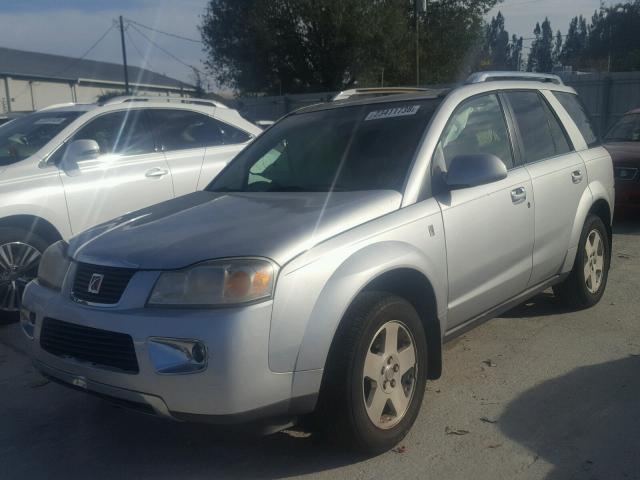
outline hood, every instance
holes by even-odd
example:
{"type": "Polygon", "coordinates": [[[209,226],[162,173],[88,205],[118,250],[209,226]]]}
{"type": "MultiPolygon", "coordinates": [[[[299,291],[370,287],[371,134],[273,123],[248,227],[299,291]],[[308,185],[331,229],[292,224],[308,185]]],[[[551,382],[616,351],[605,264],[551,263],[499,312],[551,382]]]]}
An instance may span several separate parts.
{"type": "Polygon", "coordinates": [[[640,166],[640,142],[616,142],[604,144],[604,146],[610,154],[614,163],[619,163],[632,164],[640,166]]]}
{"type": "Polygon", "coordinates": [[[220,193],[199,191],[119,218],[89,230],[73,238],[70,243],[69,255],[79,262],[144,269],[176,269],[209,259],[240,256],[257,256],[270,258],[281,265],[317,244],[337,234],[400,208],[402,195],[394,191],[378,191],[315,193],[220,193]]]}

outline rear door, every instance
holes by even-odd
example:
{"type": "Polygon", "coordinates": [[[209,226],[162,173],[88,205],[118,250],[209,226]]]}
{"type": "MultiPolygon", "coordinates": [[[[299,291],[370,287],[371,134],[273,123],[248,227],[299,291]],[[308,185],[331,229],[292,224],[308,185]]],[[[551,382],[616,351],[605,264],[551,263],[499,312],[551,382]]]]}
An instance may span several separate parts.
{"type": "Polygon", "coordinates": [[[533,204],[531,180],[527,169],[517,163],[503,109],[497,94],[492,93],[473,97],[461,103],[451,117],[442,135],[435,154],[434,165],[445,170],[456,155],[484,153],[494,154],[504,162],[508,170],[507,178],[485,185],[455,190],[443,190],[435,195],[441,207],[445,231],[449,285],[449,328],[454,327],[498,305],[525,290],[531,273],[531,256],[533,244],[533,204]]]}
{"type": "Polygon", "coordinates": [[[185,195],[205,186],[219,173],[241,148],[237,145],[245,142],[250,138],[248,134],[202,113],[183,109],[149,109],[149,116],[155,136],[163,151],[171,171],[176,196],[185,195]]]}
{"type": "Polygon", "coordinates": [[[504,95],[513,116],[523,160],[532,180],[535,203],[535,237],[533,253],[533,266],[529,285],[533,286],[546,280],[558,273],[561,268],[570,245],[570,238],[579,202],[588,184],[584,163],[580,155],[574,151],[569,138],[557,116],[540,92],[533,90],[524,91],[506,91],[504,95]]]}

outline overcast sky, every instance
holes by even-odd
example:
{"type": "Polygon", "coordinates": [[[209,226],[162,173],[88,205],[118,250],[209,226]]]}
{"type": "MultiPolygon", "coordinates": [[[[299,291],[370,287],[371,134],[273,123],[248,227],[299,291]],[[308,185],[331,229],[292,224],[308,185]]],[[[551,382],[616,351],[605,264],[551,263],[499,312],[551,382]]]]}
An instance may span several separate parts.
{"type": "MultiPolygon", "coordinates": [[[[87,51],[113,23],[119,15],[148,26],[194,39],[200,38],[197,27],[208,0],[111,0],[107,1],[79,0],[0,0],[0,46],[79,57],[87,51]]],[[[139,27],[140,31],[183,62],[182,64],[151,45],[139,32],[130,27],[127,32],[127,53],[131,64],[142,66],[184,81],[193,81],[192,73],[185,64],[204,70],[202,44],[176,39],[139,27]]],[[[546,15],[550,18],[554,31],[558,29],[566,33],[570,19],[580,13],[590,18],[599,5],[601,0],[505,0],[489,13],[488,19],[500,9],[506,18],[506,28],[510,33],[530,37],[536,21],[542,21],[546,15]]],[[[112,29],[102,41],[86,57],[92,59],[121,63],[120,39],[117,29],[112,29]]]]}

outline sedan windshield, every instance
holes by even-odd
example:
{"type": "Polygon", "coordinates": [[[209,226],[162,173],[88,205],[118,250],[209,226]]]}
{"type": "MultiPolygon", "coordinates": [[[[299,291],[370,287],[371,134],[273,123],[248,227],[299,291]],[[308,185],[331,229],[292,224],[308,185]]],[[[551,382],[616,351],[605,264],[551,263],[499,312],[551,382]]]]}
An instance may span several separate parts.
{"type": "Polygon", "coordinates": [[[640,142],[640,114],[630,114],[622,117],[611,129],[605,137],[605,141],[612,142],[640,142]]]}
{"type": "Polygon", "coordinates": [[[36,113],[18,118],[0,127],[0,165],[8,165],[24,159],[32,155],[52,139],[83,112],[57,112],[36,113]]]}
{"type": "Polygon", "coordinates": [[[428,123],[440,101],[432,98],[406,101],[377,103],[320,110],[292,115],[279,122],[260,136],[237,157],[208,188],[209,191],[241,192],[330,191],[380,190],[387,189],[401,191],[415,152],[428,123]]]}

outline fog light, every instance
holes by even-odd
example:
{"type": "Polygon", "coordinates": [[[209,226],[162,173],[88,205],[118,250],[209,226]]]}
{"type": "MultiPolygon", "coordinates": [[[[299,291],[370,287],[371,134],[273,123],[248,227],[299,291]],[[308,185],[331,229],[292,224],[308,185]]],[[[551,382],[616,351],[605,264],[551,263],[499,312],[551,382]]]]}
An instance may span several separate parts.
{"type": "Polygon", "coordinates": [[[148,341],[148,348],[150,359],[157,373],[164,374],[177,374],[194,373],[206,369],[207,365],[207,350],[205,345],[201,341],[155,337],[151,337],[148,341]]]}
{"type": "Polygon", "coordinates": [[[20,311],[20,322],[22,329],[24,333],[30,340],[34,339],[35,326],[36,322],[36,317],[35,313],[28,310],[23,307],[20,311]]]}

